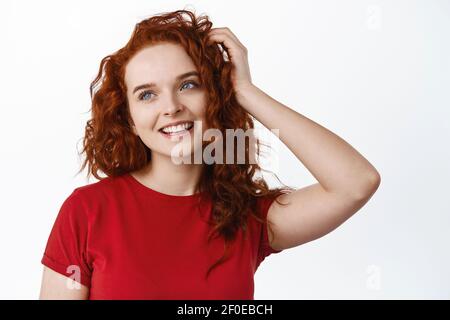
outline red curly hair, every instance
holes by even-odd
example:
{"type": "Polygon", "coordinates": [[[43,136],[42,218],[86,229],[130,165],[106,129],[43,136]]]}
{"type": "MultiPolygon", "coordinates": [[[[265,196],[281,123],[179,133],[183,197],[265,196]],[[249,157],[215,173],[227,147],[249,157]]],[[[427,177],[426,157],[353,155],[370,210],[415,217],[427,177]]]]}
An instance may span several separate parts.
{"type": "MultiPolygon", "coordinates": [[[[191,11],[179,10],[156,15],[137,23],[129,41],[124,47],[102,59],[97,76],[90,85],[92,119],[87,121],[81,154],[85,153],[86,157],[78,174],[88,165],[88,179],[91,174],[100,180],[99,171],[110,177],[119,176],[139,169],[147,165],[151,159],[151,151],[131,129],[132,122],[126,95],[127,89],[124,78],[126,64],[140,49],[156,43],[165,42],[175,43],[182,46],[193,61],[200,75],[200,81],[207,92],[206,119],[207,127],[219,129],[225,137],[225,129],[254,129],[254,124],[252,118],[241,105],[237,102],[230,77],[232,64],[224,59],[223,54],[216,44],[207,44],[207,35],[212,26],[207,15],[196,16],[191,11]]],[[[275,198],[283,193],[293,191],[292,187],[270,189],[262,177],[255,180],[255,174],[263,170],[258,164],[246,162],[251,158],[250,150],[256,150],[256,155],[260,154],[261,141],[256,138],[256,149],[245,145],[246,159],[245,164],[204,164],[202,174],[196,187],[197,192],[206,192],[212,203],[212,230],[208,242],[213,235],[224,237],[224,254],[206,271],[206,278],[214,267],[226,260],[230,243],[234,240],[238,229],[242,229],[245,234],[248,215],[252,215],[261,223],[266,223],[257,208],[257,197],[275,198]]],[[[227,153],[224,145],[223,155],[227,153]]]]}

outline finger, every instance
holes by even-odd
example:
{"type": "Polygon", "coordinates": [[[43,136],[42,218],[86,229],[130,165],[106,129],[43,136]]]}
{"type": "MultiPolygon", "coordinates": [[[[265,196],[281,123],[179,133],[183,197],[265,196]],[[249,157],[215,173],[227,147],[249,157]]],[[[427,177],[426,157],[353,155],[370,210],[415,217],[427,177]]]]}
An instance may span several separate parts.
{"type": "Polygon", "coordinates": [[[237,37],[229,28],[225,27],[221,28],[215,28],[210,30],[211,33],[212,31],[212,34],[220,34],[231,37],[238,46],[245,50],[246,50],[246,47],[241,43],[237,37]]]}
{"type": "Polygon", "coordinates": [[[225,53],[228,57],[229,59],[228,60],[239,55],[240,48],[236,42],[229,35],[225,34],[214,34],[216,35],[211,35],[211,41],[214,41],[221,45],[224,49],[220,51],[225,51],[225,53]]]}
{"type": "Polygon", "coordinates": [[[217,45],[217,46],[222,54],[223,57],[225,61],[230,61],[232,55],[231,51],[232,51],[229,47],[230,45],[225,44],[225,40],[221,37],[220,36],[218,37],[210,37],[212,38],[208,40],[208,43],[213,45],[217,45]]]}
{"type": "Polygon", "coordinates": [[[231,37],[231,35],[224,33],[218,34],[220,33],[218,33],[210,35],[210,40],[213,41],[224,44],[227,50],[232,51],[238,53],[236,52],[240,49],[244,49],[235,41],[235,39],[231,37]]]}

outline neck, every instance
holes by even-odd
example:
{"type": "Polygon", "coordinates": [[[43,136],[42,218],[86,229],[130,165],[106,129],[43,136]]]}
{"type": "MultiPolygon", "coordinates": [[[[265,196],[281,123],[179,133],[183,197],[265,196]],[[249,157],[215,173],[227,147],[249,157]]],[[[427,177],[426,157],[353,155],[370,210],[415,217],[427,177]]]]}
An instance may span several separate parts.
{"type": "Polygon", "coordinates": [[[195,187],[200,178],[202,170],[202,164],[178,164],[173,163],[171,158],[154,152],[152,154],[152,158],[148,165],[137,171],[130,173],[143,184],[156,191],[171,195],[179,195],[184,196],[193,194],[196,192],[195,187]]]}

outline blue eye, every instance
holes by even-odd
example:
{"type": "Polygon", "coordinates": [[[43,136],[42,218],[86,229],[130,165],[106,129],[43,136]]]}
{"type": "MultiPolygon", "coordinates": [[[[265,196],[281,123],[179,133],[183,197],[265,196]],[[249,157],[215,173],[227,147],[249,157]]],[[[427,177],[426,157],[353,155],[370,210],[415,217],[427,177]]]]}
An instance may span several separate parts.
{"type": "Polygon", "coordinates": [[[187,84],[191,84],[195,87],[197,87],[198,86],[196,82],[192,81],[187,81],[189,82],[184,83],[182,87],[182,88],[187,84]]]}
{"type": "Polygon", "coordinates": [[[140,99],[138,100],[149,100],[147,99],[143,99],[143,97],[147,94],[154,94],[150,91],[146,90],[147,91],[144,91],[140,94],[138,98],[140,99]]]}
{"type": "MultiPolygon", "coordinates": [[[[154,93],[148,90],[146,90],[139,94],[138,99],[141,100],[146,100],[146,101],[150,99],[143,99],[145,95],[149,94],[154,95],[154,93]]],[[[188,81],[184,83],[181,88],[185,88],[185,84],[186,85],[190,84],[194,86],[190,88],[195,88],[199,86],[196,82],[192,81],[188,81]]],[[[190,89],[189,87],[188,89],[190,89]]]]}

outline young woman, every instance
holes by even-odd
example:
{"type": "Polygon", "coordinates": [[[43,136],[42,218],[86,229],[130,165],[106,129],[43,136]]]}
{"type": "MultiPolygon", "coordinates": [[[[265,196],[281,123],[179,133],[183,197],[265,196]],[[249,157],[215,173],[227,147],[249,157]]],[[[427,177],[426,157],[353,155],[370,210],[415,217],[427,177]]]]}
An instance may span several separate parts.
{"type": "MultiPolygon", "coordinates": [[[[372,196],[380,184],[380,175],[370,163],[347,143],[325,128],[271,98],[252,83],[245,47],[228,28],[213,28],[207,16],[196,17],[191,11],[180,10],[151,17],[137,24],[130,40],[123,48],[102,60],[97,78],[91,83],[92,117],[87,123],[83,145],[86,158],[80,171],[85,168],[100,181],[77,188],[63,203],[50,234],[42,260],[44,270],[40,299],[253,299],[254,288],[253,275],[265,257],[319,238],[336,228],[361,208],[372,196]],[[223,143],[228,129],[250,131],[254,128],[252,116],[269,129],[279,129],[279,137],[319,182],[298,190],[288,187],[270,189],[264,179],[255,177],[261,170],[257,163],[250,161],[253,156],[252,142],[244,145],[244,162],[238,162],[239,152],[237,145],[223,143]],[[227,156],[232,150],[231,161],[217,161],[219,155],[227,156]],[[195,158],[199,153],[202,161],[181,161],[195,158]],[[204,161],[208,153],[215,161],[204,161]]],[[[256,151],[259,155],[260,140],[256,140],[256,151]]]]}

